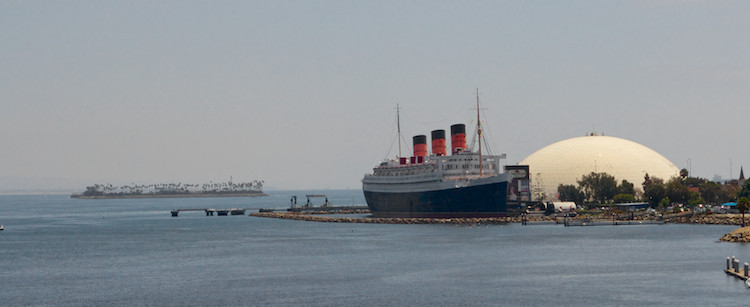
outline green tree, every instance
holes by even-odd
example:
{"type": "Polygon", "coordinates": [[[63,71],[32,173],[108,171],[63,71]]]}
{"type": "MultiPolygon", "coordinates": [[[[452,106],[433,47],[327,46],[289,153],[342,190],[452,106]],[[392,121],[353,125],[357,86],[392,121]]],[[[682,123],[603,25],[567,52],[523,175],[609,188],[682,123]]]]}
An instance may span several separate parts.
{"type": "Polygon", "coordinates": [[[82,194],[85,196],[100,196],[105,194],[103,192],[99,190],[100,186],[98,184],[94,186],[88,186],[86,187],[86,191],[82,194]]]}
{"type": "Polygon", "coordinates": [[[662,199],[666,197],[666,189],[663,180],[659,178],[655,177],[649,177],[647,173],[643,184],[644,190],[644,196],[645,200],[649,202],[650,206],[655,208],[659,203],[662,199]]]}
{"type": "Polygon", "coordinates": [[[743,184],[737,195],[738,198],[743,197],[750,198],[750,179],[743,184]]]}
{"type": "Polygon", "coordinates": [[[692,207],[702,204],[706,203],[706,202],[700,195],[700,193],[696,192],[689,192],[688,202],[687,203],[692,207]]]}
{"type": "Polygon", "coordinates": [[[665,184],[666,191],[666,195],[672,202],[686,204],[689,195],[687,187],[683,184],[683,180],[677,177],[673,177],[665,184]]]}
{"type": "Polygon", "coordinates": [[[719,197],[719,202],[722,203],[730,201],[736,201],[738,195],[741,190],[741,187],[731,184],[723,184],[725,185],[721,185],[721,190],[719,197]]]}
{"type": "Polygon", "coordinates": [[[719,196],[721,193],[721,186],[717,183],[711,181],[707,181],[700,184],[699,187],[700,191],[700,195],[707,203],[714,204],[719,204],[719,196]]]}
{"type": "Polygon", "coordinates": [[[582,192],[578,188],[573,185],[567,185],[559,184],[557,191],[559,196],[557,197],[562,201],[572,201],[579,205],[582,205],[584,200],[584,196],[582,192]]]}
{"type": "Polygon", "coordinates": [[[703,184],[710,181],[704,178],[691,177],[687,177],[684,181],[684,184],[688,187],[699,187],[703,184]]]}
{"type": "Polygon", "coordinates": [[[644,192],[647,188],[652,182],[652,180],[648,174],[647,172],[644,177],[644,182],[642,184],[644,192]]]}
{"type": "Polygon", "coordinates": [[[603,204],[614,197],[617,186],[617,181],[614,177],[606,173],[599,173],[591,172],[590,174],[584,175],[578,182],[580,190],[584,192],[586,200],[593,199],[603,204]]]}
{"type": "Polygon", "coordinates": [[[626,194],[635,195],[635,191],[634,184],[629,182],[626,180],[622,180],[622,181],[617,187],[616,194],[626,194]]]}
{"type": "Polygon", "coordinates": [[[687,169],[683,168],[682,170],[681,168],[679,175],[680,173],[680,176],[683,180],[688,177],[689,173],[687,169]]]}
{"type": "Polygon", "coordinates": [[[745,227],[745,218],[744,214],[746,210],[750,209],[750,199],[748,199],[748,197],[743,196],[738,199],[736,207],[741,213],[742,215],[742,227],[745,227]]]}
{"type": "Polygon", "coordinates": [[[660,210],[663,210],[667,208],[671,203],[670,199],[667,197],[665,197],[659,202],[658,206],[660,210]]]}

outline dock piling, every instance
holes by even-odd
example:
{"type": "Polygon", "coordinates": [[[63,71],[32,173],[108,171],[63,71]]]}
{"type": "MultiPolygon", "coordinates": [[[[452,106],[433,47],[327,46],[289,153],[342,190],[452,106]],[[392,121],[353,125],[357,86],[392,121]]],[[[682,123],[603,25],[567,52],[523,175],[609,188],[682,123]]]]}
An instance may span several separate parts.
{"type": "Polygon", "coordinates": [[[747,261],[743,263],[744,268],[740,268],[740,264],[738,259],[733,256],[731,258],[727,257],[726,261],[727,265],[727,270],[726,268],[725,273],[741,280],[746,281],[750,280],[750,265],[747,261]]]}
{"type": "Polygon", "coordinates": [[[739,260],[736,260],[735,263],[735,273],[739,273],[740,265],[740,264],[739,260]]]}
{"type": "Polygon", "coordinates": [[[739,261],[738,259],[734,259],[734,269],[735,273],[739,273],[739,261]]]}

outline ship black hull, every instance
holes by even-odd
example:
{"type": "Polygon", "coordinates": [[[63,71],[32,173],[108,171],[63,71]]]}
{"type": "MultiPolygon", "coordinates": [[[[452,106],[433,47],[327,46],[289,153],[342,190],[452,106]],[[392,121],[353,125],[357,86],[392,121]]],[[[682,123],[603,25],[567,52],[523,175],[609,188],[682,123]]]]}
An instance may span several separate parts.
{"type": "Polygon", "coordinates": [[[432,191],[416,192],[400,192],[396,193],[363,191],[366,201],[374,217],[423,218],[485,217],[502,217],[507,215],[506,195],[507,187],[507,181],[466,187],[432,191]]]}

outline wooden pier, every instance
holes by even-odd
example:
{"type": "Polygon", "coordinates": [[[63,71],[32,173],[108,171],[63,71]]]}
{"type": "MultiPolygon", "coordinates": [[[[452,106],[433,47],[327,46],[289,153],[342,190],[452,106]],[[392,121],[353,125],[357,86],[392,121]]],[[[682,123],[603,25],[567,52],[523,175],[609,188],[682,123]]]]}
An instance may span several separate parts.
{"type": "Polygon", "coordinates": [[[746,262],[744,263],[744,267],[740,268],[740,261],[733,256],[726,258],[726,266],[725,273],[731,276],[733,276],[747,282],[750,277],[750,265],[746,262]]]}
{"type": "Polygon", "coordinates": [[[211,216],[215,215],[219,216],[236,215],[244,215],[247,208],[231,208],[227,209],[205,208],[189,208],[187,209],[172,209],[170,214],[174,217],[179,217],[179,212],[194,211],[204,211],[206,216],[211,216]]]}

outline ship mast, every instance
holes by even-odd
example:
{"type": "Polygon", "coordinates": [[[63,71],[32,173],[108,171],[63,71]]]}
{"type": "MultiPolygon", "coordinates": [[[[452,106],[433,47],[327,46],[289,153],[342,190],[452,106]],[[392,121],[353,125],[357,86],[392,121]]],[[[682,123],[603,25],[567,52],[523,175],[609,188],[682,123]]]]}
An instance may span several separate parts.
{"type": "Polygon", "coordinates": [[[476,92],[477,114],[477,127],[478,139],[478,143],[479,151],[478,149],[479,159],[479,166],[480,178],[483,174],[482,159],[482,148],[481,144],[482,136],[482,131],[480,117],[479,96],[479,92],[478,87],[476,92]]]}
{"type": "Polygon", "coordinates": [[[397,105],[397,132],[397,141],[399,149],[398,157],[401,158],[401,138],[400,119],[400,113],[399,115],[400,108],[398,104],[397,105]]]}

